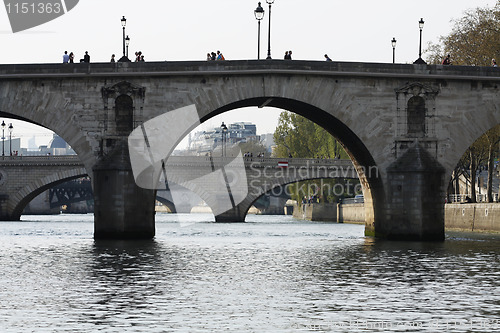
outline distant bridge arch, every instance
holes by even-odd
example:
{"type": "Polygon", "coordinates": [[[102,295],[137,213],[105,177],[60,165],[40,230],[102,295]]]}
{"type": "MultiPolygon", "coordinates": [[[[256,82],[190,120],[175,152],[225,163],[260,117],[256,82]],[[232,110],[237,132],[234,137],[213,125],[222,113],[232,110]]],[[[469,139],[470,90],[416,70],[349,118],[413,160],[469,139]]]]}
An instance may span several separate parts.
{"type": "Polygon", "coordinates": [[[0,206],[0,220],[19,220],[24,209],[30,201],[40,194],[54,186],[75,179],[87,176],[87,171],[76,157],[67,157],[41,156],[39,157],[9,157],[0,161],[0,191],[1,195],[0,206]]]}

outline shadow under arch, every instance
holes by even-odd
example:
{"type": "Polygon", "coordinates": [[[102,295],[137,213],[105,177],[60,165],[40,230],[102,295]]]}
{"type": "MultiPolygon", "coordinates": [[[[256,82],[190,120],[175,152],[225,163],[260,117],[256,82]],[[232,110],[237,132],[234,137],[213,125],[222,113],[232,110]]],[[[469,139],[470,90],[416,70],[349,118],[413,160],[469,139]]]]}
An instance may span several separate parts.
{"type": "Polygon", "coordinates": [[[327,112],[315,106],[298,100],[280,97],[266,96],[247,99],[228,104],[210,112],[204,116],[200,117],[200,122],[202,123],[217,115],[234,110],[247,107],[263,107],[267,106],[286,110],[300,115],[314,122],[323,128],[340,142],[350,157],[353,164],[357,171],[360,182],[363,187],[363,191],[365,199],[366,235],[374,235],[375,225],[376,221],[382,219],[382,213],[384,208],[385,195],[382,181],[379,175],[376,163],[365,145],[359,137],[345,124],[340,120],[327,112]]]}

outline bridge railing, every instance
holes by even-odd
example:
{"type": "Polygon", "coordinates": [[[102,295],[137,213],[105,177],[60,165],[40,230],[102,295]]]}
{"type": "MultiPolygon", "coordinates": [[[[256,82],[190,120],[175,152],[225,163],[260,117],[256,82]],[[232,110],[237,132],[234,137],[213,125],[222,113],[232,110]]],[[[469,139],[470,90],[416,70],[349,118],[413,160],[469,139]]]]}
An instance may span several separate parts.
{"type": "MultiPolygon", "coordinates": [[[[467,198],[471,196],[467,194],[453,194],[448,196],[448,203],[465,203],[469,200],[467,198]]],[[[476,201],[479,203],[486,203],[487,201],[487,195],[485,194],[476,194],[476,201]]],[[[495,202],[499,202],[499,194],[497,193],[493,193],[493,201],[495,202]]]]}
{"type": "MultiPolygon", "coordinates": [[[[299,158],[273,158],[251,157],[243,157],[244,165],[249,165],[253,163],[265,166],[286,167],[306,167],[329,166],[334,166],[346,168],[353,168],[353,164],[350,160],[332,159],[323,159],[319,158],[315,159],[299,158]]],[[[167,165],[180,163],[185,164],[199,164],[200,162],[213,163],[216,165],[226,165],[234,161],[236,157],[220,157],[222,156],[215,157],[205,156],[201,157],[195,156],[170,156],[167,162],[167,165]]]]}
{"type": "Polygon", "coordinates": [[[48,163],[46,162],[53,163],[82,163],[77,155],[39,155],[25,156],[19,155],[17,156],[0,156],[0,164],[4,164],[27,163],[35,163],[39,162],[48,163]]]}

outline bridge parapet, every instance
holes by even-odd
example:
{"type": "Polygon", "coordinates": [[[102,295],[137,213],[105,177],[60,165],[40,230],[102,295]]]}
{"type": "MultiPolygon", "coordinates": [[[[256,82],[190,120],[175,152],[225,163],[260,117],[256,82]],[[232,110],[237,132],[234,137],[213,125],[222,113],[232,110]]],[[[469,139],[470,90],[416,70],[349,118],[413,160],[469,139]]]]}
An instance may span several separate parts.
{"type": "Polygon", "coordinates": [[[30,165],[39,166],[44,165],[51,166],[49,165],[58,166],[65,166],[70,165],[83,167],[83,164],[80,160],[77,155],[61,155],[59,156],[11,156],[0,158],[0,166],[15,166],[30,165]]]}
{"type": "Polygon", "coordinates": [[[42,78],[69,77],[75,78],[82,77],[133,77],[139,75],[143,77],[210,75],[275,74],[301,74],[335,76],[364,77],[389,77],[438,78],[461,79],[484,80],[487,76],[489,80],[500,81],[498,68],[482,66],[455,66],[400,64],[348,62],[335,62],[296,60],[292,62],[279,60],[230,60],[222,62],[192,61],[121,63],[104,63],[46,64],[18,64],[0,65],[0,79],[42,78]]]}

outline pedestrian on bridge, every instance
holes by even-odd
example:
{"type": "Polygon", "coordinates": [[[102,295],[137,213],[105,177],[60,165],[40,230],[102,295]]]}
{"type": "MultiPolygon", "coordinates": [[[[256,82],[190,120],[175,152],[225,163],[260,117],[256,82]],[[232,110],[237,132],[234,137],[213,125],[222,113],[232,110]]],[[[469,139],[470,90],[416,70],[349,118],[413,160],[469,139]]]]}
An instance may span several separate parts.
{"type": "Polygon", "coordinates": [[[85,51],[85,55],[84,55],[83,59],[80,59],[80,63],[90,63],[90,54],[89,56],[88,51],[85,51]]]}
{"type": "Polygon", "coordinates": [[[224,56],[223,55],[220,51],[217,51],[217,56],[216,60],[221,61],[221,60],[225,60],[224,56]]]}
{"type": "Polygon", "coordinates": [[[330,58],[329,57],[326,53],[324,56],[327,62],[329,62],[333,60],[330,58]]]}
{"type": "Polygon", "coordinates": [[[444,59],[442,63],[442,65],[451,65],[451,61],[449,53],[444,59]]]}
{"type": "Polygon", "coordinates": [[[63,64],[67,64],[69,61],[69,56],[67,51],[65,51],[63,57],[63,64]]]}

